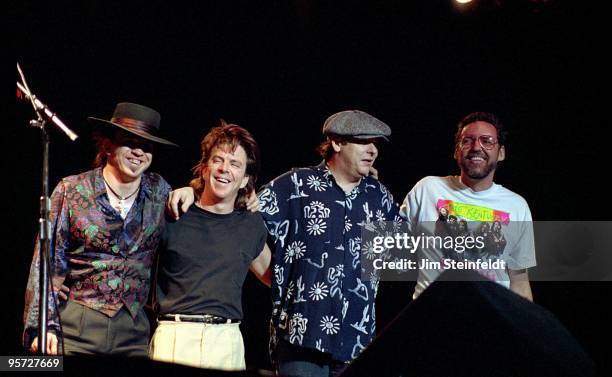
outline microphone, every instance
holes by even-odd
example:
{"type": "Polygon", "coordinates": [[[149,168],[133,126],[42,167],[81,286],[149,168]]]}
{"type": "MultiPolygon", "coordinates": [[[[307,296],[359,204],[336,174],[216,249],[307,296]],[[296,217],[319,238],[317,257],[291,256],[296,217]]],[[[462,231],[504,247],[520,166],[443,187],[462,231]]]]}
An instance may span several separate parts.
{"type": "Polygon", "coordinates": [[[21,98],[24,96],[30,100],[33,104],[37,112],[41,110],[49,120],[59,128],[73,141],[77,139],[78,135],[68,128],[56,114],[45,104],[33,95],[21,84],[17,82],[18,93],[18,97],[21,98]]]}

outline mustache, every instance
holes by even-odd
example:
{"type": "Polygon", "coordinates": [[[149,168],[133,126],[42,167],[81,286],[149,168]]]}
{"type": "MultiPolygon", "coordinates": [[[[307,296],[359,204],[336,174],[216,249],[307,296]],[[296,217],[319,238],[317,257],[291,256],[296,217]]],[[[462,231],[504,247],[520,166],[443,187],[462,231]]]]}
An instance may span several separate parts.
{"type": "Polygon", "coordinates": [[[470,152],[466,155],[465,159],[469,159],[475,157],[480,157],[486,160],[488,160],[488,155],[485,153],[481,151],[482,152],[470,152]]]}

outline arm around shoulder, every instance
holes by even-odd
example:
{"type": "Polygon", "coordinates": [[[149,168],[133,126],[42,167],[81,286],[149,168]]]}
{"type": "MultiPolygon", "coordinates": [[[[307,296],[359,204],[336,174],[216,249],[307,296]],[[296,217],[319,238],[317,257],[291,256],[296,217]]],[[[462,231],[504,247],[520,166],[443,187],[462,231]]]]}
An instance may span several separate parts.
{"type": "Polygon", "coordinates": [[[167,214],[175,219],[179,218],[180,213],[185,213],[194,202],[195,200],[195,193],[192,187],[188,186],[174,190],[169,193],[166,209],[167,214]],[[179,204],[180,206],[180,212],[179,209],[179,204]]]}

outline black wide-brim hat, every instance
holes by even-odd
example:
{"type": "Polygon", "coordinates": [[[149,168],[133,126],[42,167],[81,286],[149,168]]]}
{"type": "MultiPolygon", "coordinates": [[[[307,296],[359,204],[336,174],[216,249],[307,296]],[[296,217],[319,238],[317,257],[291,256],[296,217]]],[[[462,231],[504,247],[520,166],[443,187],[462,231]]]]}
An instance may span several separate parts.
{"type": "Polygon", "coordinates": [[[159,113],[155,110],[145,106],[133,103],[124,102],[116,105],[111,121],[93,117],[88,117],[88,121],[97,124],[111,125],[122,129],[133,134],[143,138],[158,143],[178,147],[178,145],[168,140],[157,136],[159,131],[161,117],[159,113]]]}

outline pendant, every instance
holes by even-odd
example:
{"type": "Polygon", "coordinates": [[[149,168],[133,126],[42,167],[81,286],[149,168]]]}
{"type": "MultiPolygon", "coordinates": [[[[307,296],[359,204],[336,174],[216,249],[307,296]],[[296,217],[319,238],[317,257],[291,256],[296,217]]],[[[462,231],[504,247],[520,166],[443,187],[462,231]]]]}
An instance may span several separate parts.
{"type": "Polygon", "coordinates": [[[118,202],[117,206],[115,208],[119,214],[123,217],[124,215],[125,206],[124,208],[124,202],[121,198],[118,202]]]}

